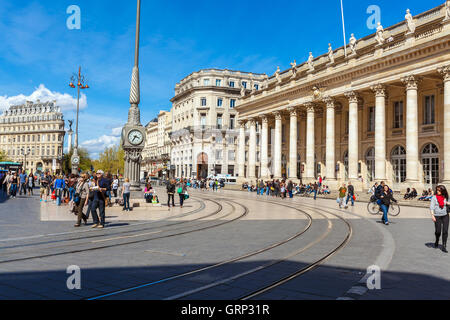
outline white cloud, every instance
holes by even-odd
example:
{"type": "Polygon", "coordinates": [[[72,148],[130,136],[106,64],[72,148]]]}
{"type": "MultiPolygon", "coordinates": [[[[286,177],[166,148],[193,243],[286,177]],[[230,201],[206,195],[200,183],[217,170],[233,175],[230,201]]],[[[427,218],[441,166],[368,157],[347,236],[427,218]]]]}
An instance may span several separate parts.
{"type": "Polygon", "coordinates": [[[80,146],[88,150],[89,154],[95,159],[98,158],[99,154],[104,151],[105,148],[109,148],[117,145],[120,141],[121,137],[121,133],[122,127],[113,128],[110,135],[103,135],[96,139],[93,139],[82,142],[80,146]]]}
{"type": "MultiPolygon", "coordinates": [[[[57,105],[61,107],[62,111],[76,110],[77,104],[77,99],[67,93],[61,93],[52,91],[47,88],[42,83],[32,94],[27,96],[23,94],[20,94],[16,96],[0,96],[0,110],[7,110],[10,106],[23,104],[27,101],[32,101],[34,102],[39,99],[42,102],[52,101],[56,100],[57,105]]],[[[80,98],[80,109],[83,109],[87,107],[87,98],[85,94],[81,93],[80,98]]]]}

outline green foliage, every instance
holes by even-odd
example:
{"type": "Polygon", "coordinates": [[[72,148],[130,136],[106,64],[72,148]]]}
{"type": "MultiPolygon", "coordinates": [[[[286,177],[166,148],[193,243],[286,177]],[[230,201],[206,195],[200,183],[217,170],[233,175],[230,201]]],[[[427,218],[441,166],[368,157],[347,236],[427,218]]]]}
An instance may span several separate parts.
{"type": "Polygon", "coordinates": [[[124,166],[124,159],[125,153],[121,146],[113,146],[115,147],[106,148],[100,155],[98,160],[94,160],[93,163],[95,170],[101,170],[105,172],[109,172],[113,175],[118,174],[123,174],[124,166]]]}

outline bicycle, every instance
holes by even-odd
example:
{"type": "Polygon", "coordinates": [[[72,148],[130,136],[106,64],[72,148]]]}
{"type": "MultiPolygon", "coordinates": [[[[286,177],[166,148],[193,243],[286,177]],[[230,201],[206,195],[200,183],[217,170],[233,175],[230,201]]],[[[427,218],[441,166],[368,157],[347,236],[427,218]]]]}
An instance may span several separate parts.
{"type": "MultiPolygon", "coordinates": [[[[369,202],[367,207],[370,214],[375,215],[382,214],[381,205],[380,207],[377,203],[377,200],[373,201],[372,198],[369,202]]],[[[393,203],[389,206],[388,215],[391,216],[398,216],[400,212],[400,206],[397,204],[399,203],[393,203]]]]}

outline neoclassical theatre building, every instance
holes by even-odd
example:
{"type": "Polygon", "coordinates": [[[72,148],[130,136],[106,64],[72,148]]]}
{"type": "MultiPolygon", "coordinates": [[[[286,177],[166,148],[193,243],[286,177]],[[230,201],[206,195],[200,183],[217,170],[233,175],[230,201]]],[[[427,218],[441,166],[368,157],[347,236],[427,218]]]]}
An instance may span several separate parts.
{"type": "Polygon", "coordinates": [[[23,163],[23,167],[29,172],[43,172],[48,171],[56,173],[61,171],[61,162],[63,155],[63,149],[65,133],[63,115],[59,106],[56,105],[56,101],[42,102],[38,100],[35,102],[27,101],[24,105],[12,106],[0,116],[0,149],[5,151],[9,159],[15,162],[23,163]]]}
{"type": "Polygon", "coordinates": [[[236,109],[239,113],[239,180],[254,181],[258,178],[286,178],[305,183],[313,181],[320,175],[325,178],[326,184],[333,188],[351,180],[358,190],[368,188],[375,181],[385,180],[393,189],[402,191],[409,187],[415,187],[421,193],[423,188],[442,183],[450,185],[450,1],[443,5],[415,16],[407,12],[404,21],[385,29],[380,23],[376,33],[358,40],[352,35],[348,46],[333,50],[329,44],[328,53],[314,58],[311,53],[307,62],[297,65],[294,61],[291,68],[282,72],[278,69],[274,76],[268,79],[262,89],[246,94],[239,102],[236,109]]]}

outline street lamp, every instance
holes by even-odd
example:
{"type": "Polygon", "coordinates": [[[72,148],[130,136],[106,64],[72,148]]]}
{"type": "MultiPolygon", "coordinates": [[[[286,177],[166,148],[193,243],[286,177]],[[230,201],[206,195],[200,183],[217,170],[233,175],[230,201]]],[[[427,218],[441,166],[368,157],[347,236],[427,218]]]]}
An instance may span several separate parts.
{"type": "Polygon", "coordinates": [[[29,147],[26,150],[23,146],[21,149],[21,154],[24,155],[24,162],[23,171],[26,172],[26,163],[27,163],[26,159],[27,155],[29,155],[31,151],[29,147]]]}
{"type": "Polygon", "coordinates": [[[80,90],[82,90],[90,88],[87,83],[87,80],[85,76],[81,74],[81,67],[79,67],[78,75],[74,74],[71,78],[71,81],[69,85],[72,88],[77,88],[77,107],[76,128],[75,141],[74,150],[73,154],[71,158],[71,162],[72,174],[76,174],[77,176],[80,162],[80,158],[78,155],[78,134],[79,112],[79,108],[80,90]]]}

